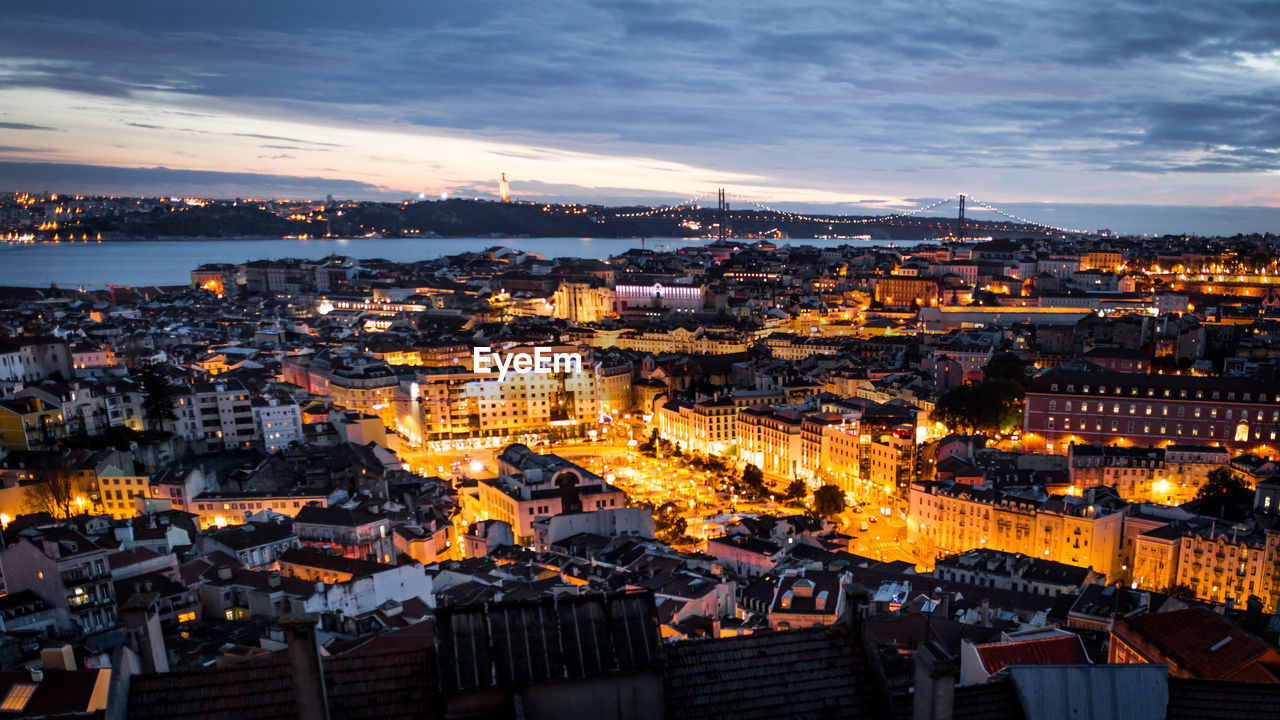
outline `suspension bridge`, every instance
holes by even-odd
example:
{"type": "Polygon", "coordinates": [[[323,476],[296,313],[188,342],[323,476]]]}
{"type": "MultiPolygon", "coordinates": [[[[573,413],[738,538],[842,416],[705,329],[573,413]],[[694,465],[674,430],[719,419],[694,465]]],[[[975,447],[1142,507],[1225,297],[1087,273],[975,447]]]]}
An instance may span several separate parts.
{"type": "MultiPolygon", "coordinates": [[[[746,204],[760,212],[775,214],[790,221],[809,222],[834,226],[880,225],[914,217],[954,204],[958,209],[952,235],[959,239],[966,237],[970,228],[965,224],[974,218],[966,217],[966,211],[980,210],[990,212],[1004,219],[1045,233],[1071,235],[1089,234],[1086,230],[1061,227],[1034,221],[1006,211],[961,192],[913,209],[874,216],[813,215],[782,210],[720,188],[713,193],[707,192],[672,205],[665,205],[639,211],[614,214],[618,218],[662,217],[683,211],[704,209],[701,203],[715,197],[717,204],[716,211],[721,218],[727,218],[730,199],[746,204]]],[[[720,222],[721,233],[725,232],[727,222],[720,222]]]]}

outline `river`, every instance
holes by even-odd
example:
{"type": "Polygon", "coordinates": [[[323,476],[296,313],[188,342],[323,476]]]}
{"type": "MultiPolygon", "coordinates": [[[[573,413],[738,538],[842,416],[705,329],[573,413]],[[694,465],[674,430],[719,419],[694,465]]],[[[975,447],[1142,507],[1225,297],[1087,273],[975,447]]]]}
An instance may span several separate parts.
{"type": "MultiPolygon", "coordinates": [[[[190,271],[200,264],[219,262],[234,263],[264,259],[295,258],[317,259],[333,254],[364,258],[381,258],[397,262],[411,262],[497,246],[502,246],[542,254],[549,258],[566,257],[604,259],[642,245],[640,239],[566,238],[488,238],[222,239],[206,239],[20,244],[0,244],[0,286],[46,287],[52,283],[64,288],[100,288],[110,284],[125,286],[184,285],[190,282],[190,271]]],[[[711,241],[703,239],[653,238],[644,240],[644,247],[657,250],[692,248],[711,241]]],[[[788,242],[826,247],[842,245],[869,246],[885,243],[843,239],[799,239],[788,242]]],[[[924,241],[899,240],[892,243],[907,248],[924,241]]]]}

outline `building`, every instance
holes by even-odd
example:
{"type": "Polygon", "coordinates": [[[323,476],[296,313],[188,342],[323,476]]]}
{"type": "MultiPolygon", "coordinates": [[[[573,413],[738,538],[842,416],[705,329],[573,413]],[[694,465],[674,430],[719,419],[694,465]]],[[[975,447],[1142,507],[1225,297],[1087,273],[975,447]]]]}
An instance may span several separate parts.
{"type": "Polygon", "coordinates": [[[1090,568],[1105,577],[1120,577],[1124,561],[1122,535],[1126,503],[1110,488],[1102,487],[1086,489],[1081,496],[1047,495],[1042,491],[1016,493],[991,487],[939,481],[912,483],[909,493],[909,535],[924,547],[931,547],[941,554],[961,553],[980,548],[1033,555],[1039,559],[1090,568]]]}
{"type": "Polygon", "coordinates": [[[681,313],[694,313],[700,311],[704,304],[704,289],[699,286],[666,285],[655,283],[651,285],[618,284],[613,288],[616,304],[615,312],[620,315],[636,314],[651,315],[662,315],[670,312],[681,313]]]}
{"type": "Polygon", "coordinates": [[[499,477],[477,480],[477,505],[472,511],[477,520],[499,520],[510,524],[519,544],[530,545],[536,537],[535,523],[539,518],[625,507],[625,494],[598,476],[556,455],[541,455],[522,444],[514,444],[505,448],[497,457],[499,477]]]}
{"type": "Polygon", "coordinates": [[[802,445],[802,428],[804,417],[801,413],[790,410],[776,410],[764,405],[756,405],[739,411],[736,417],[736,433],[740,458],[759,467],[765,472],[792,478],[799,476],[803,458],[802,445]]]}
{"type": "Polygon", "coordinates": [[[61,527],[49,527],[30,535],[21,535],[9,546],[0,550],[0,563],[7,592],[32,591],[59,610],[63,629],[75,629],[88,635],[117,626],[118,610],[112,584],[111,571],[107,558],[112,551],[75,530],[61,527]]]}
{"type": "Polygon", "coordinates": [[[1108,656],[1109,663],[1168,664],[1168,674],[1172,677],[1271,683],[1280,682],[1277,666],[1280,662],[1280,652],[1207,608],[1194,607],[1189,609],[1127,617],[1115,617],[1111,623],[1108,656]]]}
{"type": "Polygon", "coordinates": [[[613,290],[598,284],[583,282],[562,281],[557,287],[552,296],[551,302],[553,306],[552,313],[553,317],[570,320],[575,323],[587,323],[596,322],[614,314],[616,298],[613,290]]]}
{"type": "Polygon", "coordinates": [[[303,424],[300,406],[290,395],[280,392],[271,392],[259,397],[255,397],[250,404],[258,440],[267,453],[274,453],[289,447],[291,443],[303,441],[303,424]]]}
{"type": "Polygon", "coordinates": [[[888,309],[909,309],[913,306],[924,307],[937,304],[941,297],[941,287],[937,279],[893,275],[878,278],[875,285],[874,299],[888,309]]]}
{"type": "Polygon", "coordinates": [[[393,425],[410,444],[446,448],[453,442],[485,438],[534,440],[533,435],[581,436],[598,427],[602,412],[599,368],[590,358],[573,348],[559,348],[554,351],[573,352],[583,359],[581,372],[544,372],[514,373],[499,382],[496,372],[474,372],[465,367],[447,367],[419,370],[413,382],[401,383],[393,398],[393,425]]]}
{"type": "Polygon", "coordinates": [[[1276,455],[1276,435],[1280,430],[1280,384],[1248,379],[1079,371],[1054,368],[1033,379],[1027,391],[1023,443],[1030,449],[1062,454],[1073,444],[1123,444],[1161,447],[1173,444],[1203,444],[1226,447],[1234,452],[1255,452],[1261,455],[1276,455]]]}
{"type": "Polygon", "coordinates": [[[17,450],[41,450],[55,447],[58,441],[67,436],[67,428],[60,404],[48,402],[40,397],[29,396],[0,399],[0,449],[17,450]]]}
{"type": "Polygon", "coordinates": [[[253,570],[274,568],[276,562],[282,553],[292,548],[300,547],[301,543],[288,522],[253,522],[229,526],[208,532],[201,537],[200,546],[204,552],[221,552],[239,561],[241,567],[253,570]]]}
{"type": "Polygon", "coordinates": [[[201,442],[210,449],[227,449],[252,447],[258,435],[249,393],[241,381],[233,379],[228,381],[197,383],[193,386],[189,395],[178,398],[175,410],[177,432],[190,442],[201,442]]]}
{"type": "Polygon", "coordinates": [[[706,400],[692,403],[670,398],[660,405],[655,414],[656,424],[659,436],[687,451],[708,455],[721,455],[736,444],[736,419],[738,408],[730,398],[706,400]]]}
{"type": "Polygon", "coordinates": [[[17,337],[0,337],[0,383],[18,383],[29,385],[48,379],[71,381],[74,376],[69,345],[59,338],[38,336],[21,336],[17,337]]]}
{"type": "Polygon", "coordinates": [[[933,573],[938,579],[986,587],[1051,596],[1077,592],[1087,585],[1105,582],[1105,577],[1089,568],[1055,562],[1020,553],[1003,552],[985,548],[943,557],[937,561],[933,573]]]}
{"type": "Polygon", "coordinates": [[[211,528],[244,523],[249,516],[265,511],[291,517],[295,516],[303,507],[314,504],[324,507],[329,505],[329,494],[301,491],[290,493],[277,493],[266,491],[244,491],[240,492],[207,492],[199,494],[190,502],[187,511],[198,516],[200,530],[211,528]]]}
{"type": "Polygon", "coordinates": [[[302,546],[327,552],[350,558],[386,563],[391,563],[395,550],[391,530],[391,520],[376,504],[357,501],[350,501],[336,506],[304,505],[294,516],[292,527],[302,546]]]}
{"type": "Polygon", "coordinates": [[[844,585],[838,572],[811,570],[785,574],[779,581],[768,613],[769,627],[775,630],[787,630],[831,626],[841,619],[846,610],[844,585]]]}

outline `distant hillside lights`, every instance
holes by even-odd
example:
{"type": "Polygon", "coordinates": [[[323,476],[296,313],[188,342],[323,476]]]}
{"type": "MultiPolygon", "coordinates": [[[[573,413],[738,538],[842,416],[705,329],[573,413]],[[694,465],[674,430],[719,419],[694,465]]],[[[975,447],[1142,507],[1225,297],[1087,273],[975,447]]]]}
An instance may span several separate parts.
{"type": "Polygon", "coordinates": [[[533,352],[497,353],[486,347],[474,347],[473,352],[473,370],[477,373],[492,373],[496,367],[498,383],[505,381],[509,373],[522,374],[573,373],[581,373],[583,369],[582,357],[578,353],[556,352],[547,347],[535,347],[533,352]]]}

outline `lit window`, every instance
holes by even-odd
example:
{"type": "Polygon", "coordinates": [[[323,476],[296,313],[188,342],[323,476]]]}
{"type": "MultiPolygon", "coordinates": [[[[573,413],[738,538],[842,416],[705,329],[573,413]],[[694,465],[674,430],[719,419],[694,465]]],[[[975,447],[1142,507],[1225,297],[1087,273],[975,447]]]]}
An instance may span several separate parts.
{"type": "Polygon", "coordinates": [[[18,683],[13,685],[1,704],[0,705],[0,711],[13,712],[19,712],[23,711],[33,695],[35,690],[38,686],[34,684],[22,683],[18,683]]]}

